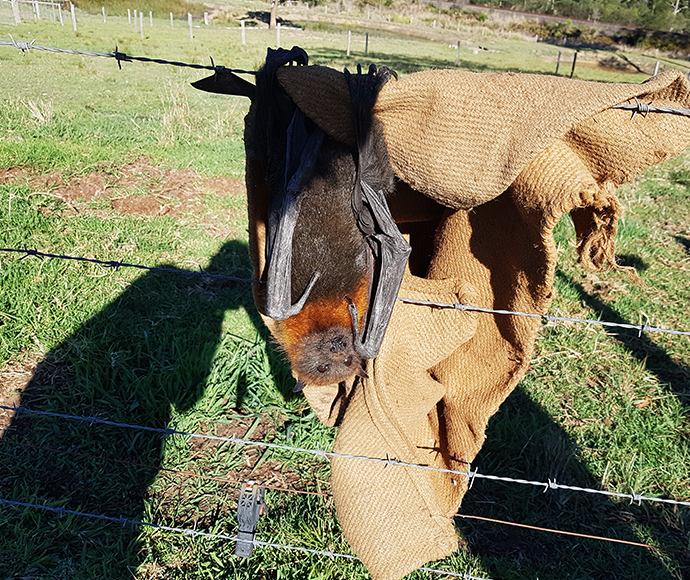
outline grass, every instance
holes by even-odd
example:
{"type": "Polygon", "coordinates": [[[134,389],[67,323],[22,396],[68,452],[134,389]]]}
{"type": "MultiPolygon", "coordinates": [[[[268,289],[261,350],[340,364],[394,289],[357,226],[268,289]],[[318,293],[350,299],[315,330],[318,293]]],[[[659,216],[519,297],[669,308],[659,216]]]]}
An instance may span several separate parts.
{"type": "MultiPolygon", "coordinates": [[[[249,275],[243,200],[222,187],[243,175],[242,119],[248,104],[239,99],[197,93],[188,85],[204,72],[127,62],[120,72],[113,60],[0,49],[0,172],[24,168],[16,179],[0,179],[0,245],[140,263],[249,275]],[[94,179],[101,189],[87,189],[94,179]]],[[[248,437],[310,448],[331,446],[336,431],[320,424],[301,396],[293,394],[289,369],[272,349],[246,286],[191,277],[3,255],[0,269],[0,397],[34,408],[152,426],[248,437]],[[33,377],[19,398],[10,399],[14,377],[33,377]]],[[[690,341],[685,337],[617,331],[575,324],[546,326],[541,331],[531,371],[489,424],[487,441],[474,466],[483,472],[690,500],[689,456],[690,341]]],[[[231,535],[236,532],[237,479],[253,477],[270,485],[327,494],[316,496],[268,491],[268,515],[259,521],[258,537],[275,542],[348,553],[328,491],[328,464],[317,458],[274,450],[247,450],[225,444],[22,414],[0,438],[0,497],[231,535]]],[[[642,504],[477,480],[462,506],[462,513],[658,545],[657,551],[458,518],[464,549],[435,566],[492,578],[685,578],[690,572],[688,509],[642,504]]],[[[25,509],[0,508],[0,578],[366,578],[361,564],[262,548],[251,559],[235,559],[232,543],[25,509]]],[[[572,224],[566,218],[557,229],[560,257],[553,312],[688,330],[690,247],[690,153],[676,159],[650,171],[619,193],[628,210],[618,235],[621,261],[636,266],[644,283],[632,285],[622,273],[586,273],[575,264],[572,224]]],[[[155,20],[143,41],[122,18],[109,18],[107,28],[95,16],[79,13],[79,33],[50,21],[0,26],[0,33],[46,45],[131,54],[180,60],[256,69],[275,33],[249,29],[243,46],[237,29],[195,27],[192,41],[183,23],[155,20]]],[[[371,19],[340,14],[302,30],[282,30],[282,44],[305,46],[314,62],[341,68],[363,60],[363,33],[370,31],[370,59],[406,73],[422,68],[454,66],[456,30],[415,24],[407,37],[392,29],[375,31],[366,26],[388,26],[376,12],[371,19]],[[354,32],[351,57],[345,52],[348,29],[354,32]]],[[[560,47],[526,41],[502,31],[468,25],[461,30],[461,66],[473,70],[551,73],[560,47]],[[499,52],[467,50],[480,45],[499,52]]],[[[644,75],[611,71],[596,65],[596,53],[580,54],[576,77],[637,83],[644,75]]],[[[315,14],[286,9],[280,14],[285,20],[311,22],[315,14]]],[[[227,6],[238,13],[266,10],[266,4],[250,2],[227,6]]],[[[636,52],[625,56],[642,64],[646,59],[636,52]]],[[[0,23],[12,17],[0,5],[0,23]]]]}

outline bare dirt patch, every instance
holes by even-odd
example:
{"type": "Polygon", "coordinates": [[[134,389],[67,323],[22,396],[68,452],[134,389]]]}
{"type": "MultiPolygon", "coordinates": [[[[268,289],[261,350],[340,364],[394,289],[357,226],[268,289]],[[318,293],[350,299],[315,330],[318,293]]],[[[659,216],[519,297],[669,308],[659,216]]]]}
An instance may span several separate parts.
{"type": "Polygon", "coordinates": [[[582,287],[588,295],[603,298],[607,298],[616,293],[627,293],[627,285],[623,283],[613,280],[601,280],[595,273],[589,273],[581,283],[582,287]]]}
{"type": "MultiPolygon", "coordinates": [[[[7,407],[19,406],[22,392],[27,386],[33,377],[40,360],[41,359],[31,359],[21,362],[8,363],[0,372],[0,405],[7,407]]],[[[0,409],[0,439],[5,431],[10,425],[16,413],[12,411],[4,409],[0,409]]]]}
{"type": "Polygon", "coordinates": [[[180,170],[155,166],[146,158],[140,158],[132,163],[77,175],[66,175],[62,170],[40,175],[31,175],[22,167],[0,170],[0,183],[11,183],[23,179],[28,180],[32,192],[44,192],[61,201],[67,206],[66,211],[76,214],[106,216],[113,211],[126,215],[153,217],[163,215],[195,222],[205,225],[209,235],[225,237],[235,232],[227,224],[235,222],[239,216],[238,210],[225,209],[210,211],[204,201],[204,197],[209,195],[218,198],[245,198],[245,188],[243,180],[230,178],[207,178],[191,169],[180,170]]]}
{"type": "Polygon", "coordinates": [[[15,168],[4,169],[0,169],[0,184],[12,183],[13,182],[23,178],[27,175],[22,167],[13,167],[15,168]]]}

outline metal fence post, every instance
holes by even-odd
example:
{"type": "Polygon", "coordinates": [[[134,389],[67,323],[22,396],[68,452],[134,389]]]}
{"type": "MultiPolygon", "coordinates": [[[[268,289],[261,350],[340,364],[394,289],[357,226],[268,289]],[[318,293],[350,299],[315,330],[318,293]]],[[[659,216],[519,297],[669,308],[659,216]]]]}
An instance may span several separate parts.
{"type": "Polygon", "coordinates": [[[73,29],[76,34],[77,31],[77,23],[75,9],[74,4],[70,3],[71,9],[71,13],[73,25],[73,29]]]}
{"type": "Polygon", "coordinates": [[[15,22],[16,24],[20,24],[21,22],[21,18],[18,5],[17,0],[11,0],[12,9],[14,17],[15,22]]]}

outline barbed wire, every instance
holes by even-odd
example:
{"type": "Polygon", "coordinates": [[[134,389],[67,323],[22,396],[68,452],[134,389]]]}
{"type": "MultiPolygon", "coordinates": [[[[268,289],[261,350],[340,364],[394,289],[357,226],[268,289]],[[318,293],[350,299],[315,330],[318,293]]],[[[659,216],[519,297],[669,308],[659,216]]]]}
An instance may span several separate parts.
{"type": "MultiPolygon", "coordinates": [[[[0,498],[0,504],[13,507],[45,510],[56,514],[60,516],[69,515],[82,517],[115,523],[122,525],[130,525],[149,528],[174,533],[182,534],[189,537],[198,537],[236,542],[239,538],[225,534],[206,532],[194,529],[182,528],[141,521],[123,517],[116,517],[73,510],[65,508],[11,500],[0,498]]],[[[327,550],[320,550],[297,546],[287,545],[259,540],[255,538],[251,540],[243,540],[243,542],[252,543],[255,547],[283,549],[333,558],[339,558],[360,561],[356,556],[334,552],[327,550]]],[[[466,580],[490,580],[468,574],[423,567],[418,570],[430,572],[441,575],[462,578],[466,580]]]]}
{"type": "Polygon", "coordinates": [[[465,311],[474,311],[486,313],[508,315],[535,318],[539,318],[548,322],[574,322],[611,327],[616,327],[628,329],[638,330],[639,334],[643,332],[655,332],[679,335],[690,336],[690,332],[660,328],[646,323],[642,325],[635,325],[627,323],[621,323],[597,320],[598,319],[585,319],[546,314],[528,313],[506,310],[485,308],[457,303],[443,303],[413,299],[401,298],[397,299],[403,302],[413,304],[423,305],[440,308],[450,308],[465,311]]]}
{"type": "MultiPolygon", "coordinates": [[[[647,323],[640,325],[563,316],[487,308],[459,303],[444,303],[399,297],[398,300],[402,302],[439,308],[450,308],[465,311],[472,311],[484,313],[537,318],[547,322],[573,322],[586,324],[637,330],[639,336],[644,332],[652,332],[686,336],[690,336],[690,331],[685,331],[656,327],[647,323]]],[[[19,253],[24,254],[20,260],[30,256],[42,258],[52,258],[92,263],[117,269],[123,267],[130,267],[144,270],[187,274],[212,278],[224,279],[238,282],[263,284],[263,281],[218,274],[209,274],[200,269],[200,272],[170,268],[153,267],[112,260],[102,260],[66,255],[48,253],[26,248],[21,249],[17,248],[0,248],[0,252],[19,253]]]]}
{"type": "MultiPolygon", "coordinates": [[[[215,65],[211,57],[211,65],[205,65],[155,58],[134,56],[118,51],[117,45],[114,52],[109,53],[52,47],[48,47],[35,44],[35,39],[30,42],[22,41],[16,41],[10,34],[11,42],[0,40],[0,46],[10,46],[22,51],[23,53],[34,50],[98,57],[113,58],[117,60],[119,69],[121,69],[121,62],[142,62],[190,68],[200,70],[210,70],[216,72],[229,72],[240,74],[256,75],[258,71],[253,71],[241,69],[232,69],[219,65],[215,65]]],[[[666,107],[660,107],[641,102],[634,96],[635,104],[620,104],[611,106],[610,109],[619,109],[632,111],[631,121],[638,113],[644,116],[651,112],[655,113],[670,114],[682,116],[690,116],[690,109],[677,109],[666,107]]]]}
{"type": "Polygon", "coordinates": [[[99,418],[64,414],[55,412],[30,409],[24,407],[0,405],[0,409],[21,413],[65,419],[117,427],[157,433],[166,436],[179,436],[192,438],[226,442],[242,446],[254,446],[322,457],[326,459],[335,458],[351,459],[379,463],[391,467],[413,468],[462,476],[468,483],[468,490],[472,487],[476,479],[483,479],[508,483],[512,483],[542,488],[545,493],[550,490],[565,490],[599,495],[629,500],[641,504],[641,501],[690,507],[690,502],[671,499],[644,496],[631,489],[631,493],[614,492],[558,483],[550,478],[546,482],[479,473],[476,468],[473,472],[470,465],[467,471],[455,470],[399,461],[389,457],[379,458],[328,451],[319,448],[313,449],[245,439],[232,436],[221,436],[202,433],[195,433],[182,431],[168,427],[162,428],[136,425],[99,418]]]}
{"type": "MultiPolygon", "coordinates": [[[[156,471],[166,474],[181,475],[186,478],[195,478],[213,481],[234,486],[241,486],[242,480],[236,476],[221,477],[206,475],[187,470],[180,470],[133,461],[119,459],[75,451],[70,449],[61,449],[46,445],[40,446],[10,440],[4,442],[19,448],[45,451],[84,458],[104,460],[108,462],[129,466],[139,467],[156,471]]],[[[608,537],[543,527],[502,520],[457,512],[453,518],[470,519],[503,525],[518,527],[537,531],[621,544],[670,552],[689,552],[687,550],[657,546],[645,543],[608,537]]],[[[332,494],[281,487],[272,485],[259,481],[258,485],[267,490],[304,495],[309,495],[332,498],[332,494]]]]}
{"type": "Polygon", "coordinates": [[[675,109],[667,107],[658,107],[651,104],[643,103],[638,100],[637,97],[634,97],[635,103],[633,104],[620,104],[609,107],[612,109],[619,109],[632,111],[631,121],[639,113],[645,118],[649,112],[671,114],[681,116],[690,116],[690,109],[675,109]]]}
{"type": "Polygon", "coordinates": [[[25,254],[19,260],[29,257],[52,258],[91,263],[113,268],[117,271],[120,268],[132,268],[149,271],[184,274],[209,278],[226,280],[245,283],[264,283],[258,280],[237,277],[228,275],[206,273],[199,265],[199,271],[178,269],[163,267],[154,267],[137,264],[132,264],[114,260],[106,261],[93,258],[89,258],[67,255],[61,255],[41,252],[35,249],[29,249],[25,247],[24,249],[6,248],[0,248],[0,252],[17,253],[25,254]]]}
{"type": "Polygon", "coordinates": [[[75,49],[68,49],[53,47],[48,47],[34,44],[35,39],[30,42],[22,41],[16,41],[10,34],[11,42],[0,40],[0,46],[10,46],[19,49],[24,53],[31,50],[46,51],[54,53],[62,53],[96,57],[111,58],[115,58],[121,70],[121,62],[134,62],[134,61],[166,65],[189,68],[200,70],[210,70],[216,72],[230,72],[238,74],[256,75],[256,71],[252,71],[240,69],[232,69],[213,64],[213,60],[211,57],[211,65],[205,65],[181,62],[155,58],[134,56],[118,51],[117,45],[113,53],[108,53],[89,51],[83,51],[75,49]]]}

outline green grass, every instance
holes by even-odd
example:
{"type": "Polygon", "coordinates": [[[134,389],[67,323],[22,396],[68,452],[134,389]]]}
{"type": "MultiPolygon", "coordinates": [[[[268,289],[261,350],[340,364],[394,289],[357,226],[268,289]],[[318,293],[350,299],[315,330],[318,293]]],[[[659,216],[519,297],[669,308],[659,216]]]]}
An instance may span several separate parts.
{"type": "MultiPolygon", "coordinates": [[[[94,198],[37,185],[36,176],[59,171],[59,184],[72,184],[93,174],[115,178],[130,164],[196,171],[194,179],[243,177],[242,119],[248,107],[242,99],[197,93],[188,84],[207,73],[150,64],[124,63],[122,72],[111,59],[0,49],[0,170],[24,167],[24,176],[0,186],[0,245],[130,262],[250,275],[243,201],[204,184],[192,200],[159,190],[158,177],[110,187],[94,198]],[[172,213],[120,212],[115,201],[156,198],[172,213]]],[[[95,265],[4,255],[0,257],[0,368],[16,371],[24,363],[38,366],[20,401],[29,407],[144,425],[249,437],[310,448],[331,446],[336,430],[321,426],[301,396],[293,394],[289,369],[271,347],[247,286],[186,276],[110,269],[95,265]]],[[[530,373],[489,423],[488,439],[475,465],[483,472],[690,500],[689,471],[690,339],[561,323],[542,328],[530,373]]],[[[0,497],[231,535],[236,531],[237,485],[216,480],[254,477],[271,485],[328,494],[328,464],[311,456],[255,449],[45,417],[19,416],[0,440],[0,497]]],[[[497,579],[684,578],[690,574],[688,509],[653,504],[633,505],[592,495],[558,492],[477,480],[462,505],[462,513],[652,544],[670,549],[654,551],[459,518],[465,549],[435,566],[497,579]]],[[[262,548],[251,559],[235,559],[233,543],[5,506],[0,509],[0,578],[366,578],[361,564],[262,548]]],[[[557,230],[560,258],[552,313],[689,330],[687,315],[690,298],[690,153],[650,171],[619,193],[628,210],[619,232],[619,253],[624,264],[635,265],[644,283],[634,284],[617,272],[588,274],[575,264],[572,223],[566,218],[557,230]]],[[[237,28],[197,27],[192,41],[183,22],[156,19],[143,40],[121,17],[103,21],[79,12],[79,33],[50,21],[0,26],[0,35],[55,46],[156,57],[255,69],[276,40],[273,31],[249,30],[243,47],[237,28]]],[[[298,30],[282,30],[282,46],[303,45],[314,63],[351,67],[364,59],[364,32],[370,31],[369,59],[406,73],[425,68],[454,66],[456,34],[439,20],[438,31],[417,22],[406,35],[364,28],[386,20],[376,12],[370,22],[353,12],[298,30]],[[353,31],[352,55],[346,56],[347,29],[353,31]]],[[[330,497],[267,492],[268,515],[259,521],[258,537],[280,543],[348,553],[330,497]]],[[[500,30],[467,25],[461,31],[461,66],[472,70],[552,73],[559,47],[525,41],[500,30]],[[467,50],[480,45],[497,52],[467,50]]],[[[579,56],[576,78],[639,82],[645,75],[610,72],[595,65],[595,53],[579,56]]],[[[266,2],[228,5],[236,14],[268,9],[266,2]]],[[[306,21],[306,10],[278,11],[285,20],[306,21]]],[[[570,52],[563,51],[561,71],[569,73],[570,52]]],[[[0,5],[0,22],[11,22],[5,7],[0,5]]]]}

